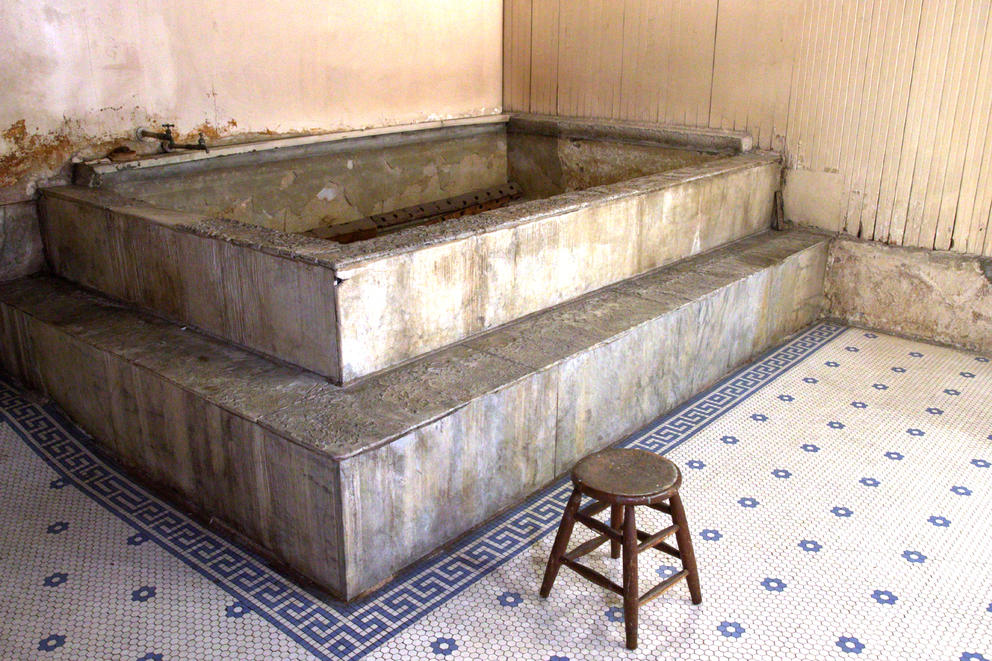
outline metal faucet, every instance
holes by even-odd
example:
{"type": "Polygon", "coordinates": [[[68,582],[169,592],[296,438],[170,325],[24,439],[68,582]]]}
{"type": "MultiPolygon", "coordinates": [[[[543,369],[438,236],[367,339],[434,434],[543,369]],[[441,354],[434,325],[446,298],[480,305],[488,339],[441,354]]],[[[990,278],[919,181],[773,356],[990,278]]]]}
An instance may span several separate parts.
{"type": "Polygon", "coordinates": [[[147,137],[156,139],[160,141],[161,150],[165,153],[170,152],[175,149],[202,150],[209,153],[204,134],[200,131],[198,140],[196,144],[189,143],[185,144],[181,143],[176,143],[172,131],[174,124],[165,123],[161,125],[165,130],[162,132],[151,131],[143,128],[138,128],[136,134],[139,140],[147,137]]]}

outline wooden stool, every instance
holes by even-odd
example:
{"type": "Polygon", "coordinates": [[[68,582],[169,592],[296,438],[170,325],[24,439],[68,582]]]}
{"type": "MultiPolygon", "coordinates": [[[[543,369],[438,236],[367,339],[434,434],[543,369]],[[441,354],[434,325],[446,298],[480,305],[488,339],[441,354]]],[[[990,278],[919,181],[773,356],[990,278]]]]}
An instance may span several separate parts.
{"type": "Polygon", "coordinates": [[[566,507],[549,559],[540,591],[541,597],[548,598],[562,563],[593,583],[623,596],[627,649],[637,649],[638,607],[659,596],[684,577],[687,581],[693,604],[701,603],[699,579],[685,513],[678,492],[682,477],[676,465],[660,455],[637,449],[609,449],[589,456],[578,462],[571,474],[574,488],[566,507]],[[637,554],[652,548],[681,559],[683,569],[638,597],[637,554]],[[576,561],[608,541],[611,545],[611,558],[619,558],[622,550],[623,587],[576,561]],[[635,505],[645,505],[671,516],[674,524],[652,535],[636,529],[635,505]],[[566,553],[575,520],[601,534],[566,553]],[[611,507],[610,526],[592,517],[611,507]],[[582,494],[596,501],[579,511],[582,494]],[[674,533],[678,548],[663,541],[674,533]]]}

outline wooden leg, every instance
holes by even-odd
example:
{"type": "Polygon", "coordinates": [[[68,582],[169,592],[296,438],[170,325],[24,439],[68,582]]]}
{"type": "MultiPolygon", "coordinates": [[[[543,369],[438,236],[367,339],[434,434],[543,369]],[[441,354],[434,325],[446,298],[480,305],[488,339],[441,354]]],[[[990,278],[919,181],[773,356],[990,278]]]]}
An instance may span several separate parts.
{"type": "Polygon", "coordinates": [[[581,500],[581,493],[574,489],[566,506],[550,555],[540,590],[540,597],[548,598],[561,564],[561,558],[565,554],[574,524],[576,511],[577,513],[581,500]]]}
{"type": "Polygon", "coordinates": [[[624,613],[626,636],[626,648],[633,650],[637,648],[638,609],[639,604],[637,558],[637,532],[633,505],[626,505],[624,511],[622,548],[624,613]]]}
{"type": "MultiPolygon", "coordinates": [[[[610,527],[620,532],[623,520],[623,507],[620,505],[611,505],[610,527]]],[[[621,543],[616,541],[611,541],[611,558],[620,558],[621,554],[621,543]]]]}
{"type": "Polygon", "coordinates": [[[700,604],[702,600],[698,572],[691,540],[691,536],[680,497],[677,493],[670,498],[671,512],[674,523],[678,525],[676,533],[676,538],[684,569],[688,572],[686,578],[693,604],[700,604]]]}

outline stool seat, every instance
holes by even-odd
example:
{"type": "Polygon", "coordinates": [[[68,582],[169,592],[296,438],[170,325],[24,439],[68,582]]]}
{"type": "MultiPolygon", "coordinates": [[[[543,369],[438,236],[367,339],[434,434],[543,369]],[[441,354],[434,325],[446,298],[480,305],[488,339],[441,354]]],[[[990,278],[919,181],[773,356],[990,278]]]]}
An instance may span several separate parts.
{"type": "Polygon", "coordinates": [[[673,462],[655,453],[636,449],[609,449],[591,455],[578,462],[572,472],[573,483],[585,494],[604,502],[624,504],[645,504],[668,496],[677,491],[681,481],[680,472],[673,462]]]}
{"type": "Polygon", "coordinates": [[[684,508],[679,493],[681,474],[675,463],[659,455],[638,449],[608,449],[586,457],[576,464],[572,472],[573,489],[565,509],[549,558],[540,590],[541,598],[549,596],[561,566],[565,566],[591,582],[622,596],[627,648],[636,650],[639,608],[663,594],[681,580],[686,580],[693,605],[701,603],[699,577],[684,508]],[[638,555],[649,550],[656,550],[681,560],[683,568],[643,594],[638,594],[638,555]],[[622,558],[622,586],[578,560],[605,544],[609,542],[611,558],[622,558]],[[637,529],[635,510],[637,506],[645,506],[671,516],[672,524],[653,534],[637,529]],[[579,523],[601,534],[567,551],[574,523],[579,523]],[[609,524],[594,517],[608,508],[610,512],[609,524]],[[580,509],[583,495],[593,498],[593,502],[580,509]],[[664,541],[674,535],[678,544],[674,546],[664,541]]]}

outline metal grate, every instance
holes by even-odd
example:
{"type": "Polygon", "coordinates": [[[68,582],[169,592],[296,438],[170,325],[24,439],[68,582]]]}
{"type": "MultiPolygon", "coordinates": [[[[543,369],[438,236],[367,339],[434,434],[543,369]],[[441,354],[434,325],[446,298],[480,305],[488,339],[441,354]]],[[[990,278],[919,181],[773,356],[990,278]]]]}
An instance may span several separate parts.
{"type": "Polygon", "coordinates": [[[513,181],[502,185],[470,192],[462,195],[403,208],[345,223],[317,228],[305,233],[310,236],[345,243],[363,240],[412,226],[438,223],[450,219],[502,207],[521,197],[522,193],[519,186],[513,181]]]}

